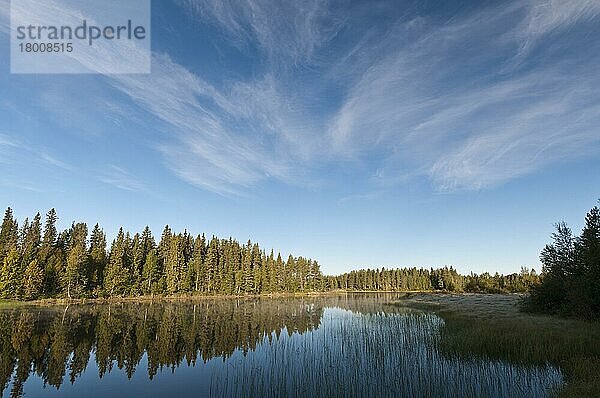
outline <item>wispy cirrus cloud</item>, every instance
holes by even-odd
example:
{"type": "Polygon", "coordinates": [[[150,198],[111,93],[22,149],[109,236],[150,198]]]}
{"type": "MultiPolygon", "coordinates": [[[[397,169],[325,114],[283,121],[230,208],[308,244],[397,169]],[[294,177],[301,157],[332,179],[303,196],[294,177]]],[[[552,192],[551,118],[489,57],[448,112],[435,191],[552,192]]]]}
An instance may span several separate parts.
{"type": "Polygon", "coordinates": [[[18,160],[21,161],[35,164],[46,167],[50,166],[66,170],[72,170],[72,166],[68,163],[50,154],[48,150],[34,143],[27,143],[8,135],[0,133],[0,163],[8,163],[9,156],[12,156],[12,161],[18,160]]]}
{"type": "Polygon", "coordinates": [[[113,165],[108,165],[105,171],[97,178],[102,182],[123,190],[130,191],[140,191],[145,190],[145,185],[134,175],[121,167],[113,165]]]}
{"type": "Polygon", "coordinates": [[[528,12],[517,28],[516,33],[517,39],[521,40],[521,51],[525,52],[531,49],[539,39],[550,33],[563,29],[567,29],[581,22],[590,22],[597,18],[600,13],[600,2],[593,0],[574,0],[570,1],[552,0],[530,0],[527,4],[528,8],[528,12]]]}
{"type": "Polygon", "coordinates": [[[72,166],[69,164],[50,155],[47,153],[43,152],[39,155],[41,160],[48,164],[68,171],[72,170],[72,166]]]}
{"type": "Polygon", "coordinates": [[[265,54],[268,62],[287,67],[314,60],[316,51],[333,39],[343,24],[343,16],[335,12],[330,1],[326,0],[296,1],[284,2],[268,0],[251,1],[247,0],[237,0],[225,2],[210,0],[180,0],[179,3],[195,15],[201,18],[204,23],[214,24],[224,31],[236,46],[257,48],[265,54]]]}
{"type": "Polygon", "coordinates": [[[267,137],[269,132],[254,130],[261,122],[257,117],[254,121],[249,113],[248,102],[238,100],[241,93],[237,92],[238,99],[234,102],[231,96],[224,94],[165,55],[156,55],[153,59],[153,74],[149,76],[139,75],[120,75],[112,78],[111,84],[129,96],[143,109],[164,122],[164,132],[170,136],[167,142],[158,146],[160,152],[164,155],[166,163],[177,175],[188,182],[215,192],[233,194],[238,192],[237,187],[248,186],[267,177],[279,177],[284,178],[288,171],[285,159],[277,157],[277,153],[271,152],[272,143],[261,143],[260,136],[267,137]],[[237,129],[243,124],[246,131],[254,134],[245,134],[237,129]]]}
{"type": "MultiPolygon", "coordinates": [[[[257,58],[251,76],[215,82],[192,65],[161,52],[154,53],[151,75],[106,75],[102,81],[126,96],[127,115],[159,132],[154,146],[167,168],[187,183],[221,194],[238,194],[268,179],[291,183],[322,178],[322,168],[342,161],[360,164],[374,190],[418,178],[427,178],[439,192],[491,187],[534,172],[550,164],[599,154],[600,78],[591,72],[600,59],[598,40],[580,41],[582,36],[600,37],[599,29],[589,32],[584,28],[600,16],[599,2],[590,0],[568,2],[533,0],[471,7],[441,18],[419,13],[417,7],[392,2],[391,7],[359,7],[323,0],[301,2],[180,0],[179,4],[198,22],[217,27],[234,47],[257,58]],[[590,47],[564,58],[555,55],[570,45],[590,47]]],[[[137,184],[126,184],[128,173],[118,167],[103,179],[136,190],[137,184]]],[[[76,16],[76,12],[45,5],[50,12],[76,16]]],[[[101,70],[107,69],[86,55],[80,61],[101,70]]],[[[136,58],[135,47],[128,56],[136,58]]]]}
{"type": "MultiPolygon", "coordinates": [[[[592,92],[600,89],[600,79],[588,69],[600,60],[596,52],[588,53],[576,62],[547,57],[536,60],[525,59],[520,70],[506,75],[504,66],[511,63],[514,57],[522,56],[523,41],[531,40],[533,30],[541,41],[545,33],[575,24],[578,20],[593,18],[597,11],[595,6],[580,7],[552,21],[533,17],[542,5],[536,2],[533,7],[517,3],[490,10],[482,10],[442,25],[426,24],[415,42],[395,46],[391,41],[389,54],[369,66],[351,87],[329,130],[335,150],[350,158],[383,159],[380,164],[387,178],[380,181],[393,183],[406,175],[427,175],[438,190],[449,191],[490,187],[535,171],[551,163],[599,153],[600,143],[597,127],[600,98],[592,92]]],[[[562,13],[562,6],[547,1],[546,14],[562,13]]],[[[545,42],[545,47],[552,47],[553,43],[545,42]]]]}
{"type": "Polygon", "coordinates": [[[8,158],[10,147],[14,147],[17,145],[16,144],[12,138],[6,135],[2,134],[0,134],[0,163],[6,163],[8,162],[8,158]]]}

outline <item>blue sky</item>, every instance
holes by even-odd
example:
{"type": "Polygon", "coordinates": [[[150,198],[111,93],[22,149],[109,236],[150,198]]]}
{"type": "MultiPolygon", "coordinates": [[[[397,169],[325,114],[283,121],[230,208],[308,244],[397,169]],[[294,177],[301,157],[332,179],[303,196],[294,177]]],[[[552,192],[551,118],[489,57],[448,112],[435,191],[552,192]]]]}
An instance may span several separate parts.
{"type": "Polygon", "coordinates": [[[328,274],[362,267],[451,265],[463,272],[517,272],[522,264],[539,268],[538,254],[558,220],[565,220],[578,231],[584,215],[600,196],[600,3],[596,0],[550,1],[298,1],[154,1],[152,7],[152,73],[148,75],[11,75],[9,57],[9,1],[0,0],[0,77],[0,205],[13,207],[19,219],[55,206],[64,228],[74,220],[100,223],[111,237],[120,225],[134,232],[148,224],[157,236],[166,222],[176,229],[258,241],[265,247],[316,258],[328,274]]]}

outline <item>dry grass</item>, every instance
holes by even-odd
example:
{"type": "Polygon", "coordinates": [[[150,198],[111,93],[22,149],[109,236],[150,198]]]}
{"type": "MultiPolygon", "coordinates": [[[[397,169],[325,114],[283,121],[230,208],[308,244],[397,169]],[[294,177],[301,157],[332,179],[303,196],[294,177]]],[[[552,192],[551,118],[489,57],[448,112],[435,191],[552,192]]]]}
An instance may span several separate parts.
{"type": "Polygon", "coordinates": [[[441,349],[448,356],[472,357],[477,356],[520,363],[539,364],[549,363],[560,367],[566,375],[567,383],[561,392],[561,396],[570,397],[600,397],[600,323],[538,315],[527,314],[519,311],[522,297],[518,295],[492,295],[470,294],[457,295],[443,294],[418,294],[409,296],[398,305],[434,310],[446,321],[442,332],[441,349]]]}

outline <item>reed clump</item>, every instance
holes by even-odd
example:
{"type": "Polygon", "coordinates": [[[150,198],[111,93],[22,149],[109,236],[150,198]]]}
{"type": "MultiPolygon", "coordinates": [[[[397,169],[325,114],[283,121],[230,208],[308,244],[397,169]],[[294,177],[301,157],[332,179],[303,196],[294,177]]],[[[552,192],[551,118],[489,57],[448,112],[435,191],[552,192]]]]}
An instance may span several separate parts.
{"type": "Polygon", "coordinates": [[[600,322],[591,322],[575,319],[568,319],[549,316],[528,314],[520,311],[522,297],[511,295],[504,296],[482,295],[417,295],[404,300],[399,304],[433,310],[444,319],[439,342],[441,352],[448,357],[470,358],[479,357],[516,363],[537,365],[550,364],[559,367],[565,375],[567,381],[560,392],[560,397],[600,397],[600,322]]]}

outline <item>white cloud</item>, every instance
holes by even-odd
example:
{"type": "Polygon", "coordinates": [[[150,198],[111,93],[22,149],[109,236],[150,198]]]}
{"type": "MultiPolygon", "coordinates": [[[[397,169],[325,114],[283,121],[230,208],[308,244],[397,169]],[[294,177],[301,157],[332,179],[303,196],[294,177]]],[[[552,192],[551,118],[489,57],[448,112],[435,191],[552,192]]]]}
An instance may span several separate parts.
{"type": "Polygon", "coordinates": [[[256,46],[265,53],[269,61],[284,67],[313,60],[316,51],[334,37],[341,25],[342,19],[333,13],[328,0],[293,1],[249,0],[220,1],[216,0],[180,0],[181,4],[195,15],[200,16],[205,23],[215,24],[226,32],[231,39],[239,46],[256,46]]]}
{"type": "Polygon", "coordinates": [[[135,176],[126,170],[120,167],[113,165],[108,165],[107,170],[103,172],[103,174],[98,177],[100,181],[113,186],[120,189],[130,191],[140,191],[145,190],[145,185],[135,176]]]}
{"type": "Polygon", "coordinates": [[[559,26],[571,25],[583,18],[589,18],[597,9],[588,2],[587,6],[569,10],[557,20],[531,17],[537,9],[517,5],[501,9],[480,11],[467,17],[441,25],[430,24],[417,41],[411,44],[390,45],[388,55],[368,66],[351,87],[329,130],[334,148],[340,155],[381,165],[387,178],[379,179],[380,183],[396,182],[404,176],[427,175],[438,190],[447,191],[490,187],[535,171],[551,163],[597,154],[600,150],[600,135],[597,128],[600,117],[600,77],[587,71],[600,60],[597,55],[589,54],[578,64],[568,60],[546,59],[542,62],[530,61],[527,67],[506,75],[504,64],[509,64],[522,48],[523,26],[515,16],[519,16],[528,23],[528,28],[540,36],[559,26]],[[506,42],[505,37],[513,37],[513,42],[506,42]]]}
{"type": "Polygon", "coordinates": [[[596,0],[530,0],[528,3],[529,11],[517,29],[517,37],[523,41],[522,46],[522,51],[528,51],[540,38],[549,33],[561,29],[568,28],[582,21],[590,21],[600,15],[600,2],[596,0]]]}
{"type": "Polygon", "coordinates": [[[37,147],[35,143],[26,143],[4,134],[0,134],[0,163],[9,163],[8,159],[11,155],[13,157],[12,162],[16,159],[23,162],[28,163],[36,162],[39,166],[43,166],[47,167],[48,165],[66,170],[72,170],[71,165],[63,161],[58,159],[50,154],[45,149],[37,147]]]}
{"type": "MultiPolygon", "coordinates": [[[[270,151],[271,146],[260,142],[260,131],[251,131],[255,134],[247,134],[232,127],[239,118],[253,125],[247,102],[233,102],[233,97],[222,93],[166,56],[156,55],[153,60],[153,75],[116,75],[111,78],[114,85],[129,96],[145,110],[166,123],[165,132],[170,136],[166,143],[159,146],[160,150],[164,155],[168,166],[180,177],[189,182],[207,189],[222,193],[230,193],[237,191],[235,187],[248,186],[268,176],[284,178],[286,171],[285,159],[276,159],[277,154],[270,151]]],[[[242,95],[239,91],[236,96],[242,95]]]]}
{"type": "MultiPolygon", "coordinates": [[[[363,164],[367,176],[378,170],[374,185],[396,184],[409,178],[426,177],[441,191],[484,188],[500,184],[557,162],[598,154],[600,147],[597,128],[600,117],[600,78],[592,72],[600,59],[600,53],[583,49],[576,59],[532,58],[531,49],[555,45],[546,39],[549,34],[593,19],[600,13],[599,1],[518,1],[476,10],[441,21],[422,16],[405,17],[400,9],[396,19],[377,26],[360,24],[362,15],[346,13],[344,7],[324,1],[294,2],[262,1],[180,1],[185,9],[220,28],[244,52],[259,48],[260,66],[252,77],[216,85],[164,54],[154,54],[151,75],[109,75],[103,79],[130,98],[142,115],[131,116],[150,125],[161,133],[156,146],[168,168],[185,182],[222,194],[238,194],[268,178],[291,183],[318,178],[318,170],[331,162],[349,161],[363,164]],[[336,42],[345,25],[357,31],[342,45],[336,42]]],[[[136,179],[123,169],[113,167],[102,180],[125,189],[143,189],[136,179]]],[[[107,65],[93,65],[92,58],[83,57],[81,61],[103,71],[107,65]]],[[[128,56],[137,57],[135,47],[128,56]]]]}
{"type": "Polygon", "coordinates": [[[42,160],[48,164],[68,171],[72,170],[72,166],[69,164],[50,155],[47,153],[43,152],[39,154],[41,160],[42,160]]]}

